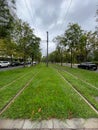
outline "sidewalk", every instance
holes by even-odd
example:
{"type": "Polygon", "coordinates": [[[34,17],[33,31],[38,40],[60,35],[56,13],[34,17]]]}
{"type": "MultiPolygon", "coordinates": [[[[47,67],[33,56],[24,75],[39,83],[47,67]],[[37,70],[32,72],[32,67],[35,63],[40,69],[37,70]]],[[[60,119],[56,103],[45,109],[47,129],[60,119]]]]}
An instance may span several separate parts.
{"type": "Polygon", "coordinates": [[[2,120],[0,118],[0,130],[3,129],[22,129],[20,130],[27,129],[41,129],[39,130],[43,129],[45,130],[46,129],[57,129],[62,130],[60,129],[69,130],[73,130],[71,129],[80,130],[88,130],[89,127],[90,129],[91,130],[98,130],[98,118],[85,119],[79,118],[81,119],[75,118],[73,119],[67,119],[63,121],[55,119],[45,120],[38,122],[40,121],[31,121],[26,119],[22,120],[19,119],[15,120],[6,119],[2,120]]]}

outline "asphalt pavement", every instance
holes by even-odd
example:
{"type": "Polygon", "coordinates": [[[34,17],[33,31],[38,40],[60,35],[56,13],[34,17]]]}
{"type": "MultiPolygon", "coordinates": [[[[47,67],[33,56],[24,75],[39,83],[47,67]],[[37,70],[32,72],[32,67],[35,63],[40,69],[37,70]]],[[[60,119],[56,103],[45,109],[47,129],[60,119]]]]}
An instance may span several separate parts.
{"type": "Polygon", "coordinates": [[[13,69],[19,68],[23,68],[23,66],[15,66],[13,67],[8,67],[0,68],[0,71],[12,70],[13,69]]]}
{"type": "MultiPolygon", "coordinates": [[[[70,67],[72,65],[69,63],[63,63],[63,66],[67,66],[70,67]]],[[[73,64],[73,66],[72,64],[73,68],[77,68],[78,64],[73,64]]],[[[93,72],[98,72],[98,69],[95,71],[93,72]]],[[[60,63],[59,62],[59,64],[60,64],[60,63]]]]}
{"type": "MultiPolygon", "coordinates": [[[[19,66],[10,67],[12,66],[4,68],[0,68],[0,71],[13,70],[11,69],[19,68],[23,68],[23,65],[19,66]]],[[[71,66],[70,63],[63,63],[63,66],[67,66],[70,67],[71,66]]],[[[77,68],[78,64],[73,64],[73,68],[77,68]]],[[[93,72],[98,72],[98,69],[95,71],[93,72]]]]}

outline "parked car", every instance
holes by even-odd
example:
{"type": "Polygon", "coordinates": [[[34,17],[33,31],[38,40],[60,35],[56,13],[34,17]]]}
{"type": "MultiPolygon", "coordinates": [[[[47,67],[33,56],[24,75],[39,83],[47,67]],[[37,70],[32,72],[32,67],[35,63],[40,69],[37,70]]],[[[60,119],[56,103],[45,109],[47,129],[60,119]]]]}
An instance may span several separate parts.
{"type": "Polygon", "coordinates": [[[24,65],[24,62],[20,62],[20,65],[24,65]]]}
{"type": "Polygon", "coordinates": [[[8,67],[10,64],[10,62],[8,61],[0,61],[0,68],[3,67],[8,67]]]}
{"type": "Polygon", "coordinates": [[[20,62],[15,61],[11,63],[11,66],[19,66],[20,64],[20,62]]]}
{"type": "Polygon", "coordinates": [[[33,61],[33,65],[36,65],[38,63],[35,61],[33,61]]]}
{"type": "Polygon", "coordinates": [[[30,66],[31,62],[32,61],[27,61],[26,64],[28,65],[29,64],[30,66]]]}
{"type": "Polygon", "coordinates": [[[86,62],[79,64],[78,67],[79,68],[90,70],[97,70],[97,65],[91,62],[86,62]]]}

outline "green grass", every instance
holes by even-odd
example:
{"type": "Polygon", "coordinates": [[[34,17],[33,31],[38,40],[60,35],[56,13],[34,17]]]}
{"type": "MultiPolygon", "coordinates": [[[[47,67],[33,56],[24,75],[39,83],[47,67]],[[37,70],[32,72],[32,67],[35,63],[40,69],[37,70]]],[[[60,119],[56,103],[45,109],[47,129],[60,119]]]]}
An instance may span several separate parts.
{"type": "Polygon", "coordinates": [[[62,68],[69,72],[73,74],[79,78],[81,78],[83,80],[88,82],[98,88],[98,73],[94,71],[84,70],[85,69],[72,68],[65,66],[62,67],[62,68]]]}
{"type": "MultiPolygon", "coordinates": [[[[64,71],[65,70],[63,69],[67,67],[60,67],[61,66],[57,67],[62,75],[66,78],[64,79],[67,79],[79,92],[85,96],[85,98],[87,98],[97,109],[98,111],[98,101],[96,101],[95,97],[98,97],[98,90],[90,86],[82,81],[81,80],[80,75],[76,80],[76,78],[66,72],[67,71],[70,70],[69,72],[74,75],[76,74],[73,74],[73,70],[75,69],[68,68],[67,66],[68,70],[64,71]]],[[[84,70],[85,74],[86,75],[84,75],[82,71],[82,74],[80,69],[76,69],[75,71],[78,73],[83,76],[83,74],[85,78],[85,80],[87,76],[88,78],[88,70],[87,72],[85,71],[84,70]]],[[[97,84],[98,82],[98,78],[96,81],[96,78],[92,80],[95,81],[97,84]]],[[[93,77],[94,75],[95,74],[96,77],[96,74],[97,73],[95,73],[92,72],[93,77]]],[[[89,75],[90,77],[90,73],[91,73],[90,71],[89,75]]]]}
{"type": "Polygon", "coordinates": [[[98,97],[98,90],[97,90],[93,88],[89,87],[90,86],[84,83],[78,79],[76,79],[72,77],[69,75],[67,75],[69,74],[65,72],[61,72],[60,71],[61,75],[62,73],[65,78],[66,79],[80,92],[84,97],[85,95],[85,99],[86,97],[97,109],[98,111],[98,101],[95,100],[95,97],[98,97]]]}
{"type": "Polygon", "coordinates": [[[19,118],[30,119],[34,120],[38,120],[54,118],[58,118],[60,119],[81,117],[85,118],[94,117],[98,117],[98,116],[84,101],[70,86],[66,83],[56,71],[55,69],[48,67],[50,68],[47,68],[43,66],[39,67],[40,71],[41,70],[39,74],[35,77],[31,83],[24,91],[15,101],[1,116],[1,118],[15,118],[13,119],[19,118]]]}
{"type": "Polygon", "coordinates": [[[30,73],[31,68],[18,68],[16,69],[4,71],[1,71],[0,74],[0,88],[2,88],[6,85],[7,85],[13,81],[18,79],[17,78],[21,77],[22,76],[27,73],[28,73],[28,70],[30,73]]]}
{"type": "MultiPolygon", "coordinates": [[[[15,82],[8,86],[3,88],[2,86],[2,89],[0,91],[0,109],[2,109],[14,96],[18,93],[20,89],[24,87],[26,83],[30,80],[37,71],[37,67],[36,69],[31,67],[32,68],[26,68],[22,69],[24,68],[18,70],[16,69],[14,73],[16,73],[17,76],[17,71],[20,71],[22,74],[22,70],[24,72],[23,75],[25,72],[25,76],[21,78],[21,77],[20,75],[20,79],[19,79],[15,82]]],[[[13,71],[12,72],[13,74],[13,71]]],[[[5,76],[5,73],[4,74],[5,76]]],[[[8,74],[9,76],[9,73],[8,74]]],[[[11,78],[12,80],[12,77],[11,78]]]]}

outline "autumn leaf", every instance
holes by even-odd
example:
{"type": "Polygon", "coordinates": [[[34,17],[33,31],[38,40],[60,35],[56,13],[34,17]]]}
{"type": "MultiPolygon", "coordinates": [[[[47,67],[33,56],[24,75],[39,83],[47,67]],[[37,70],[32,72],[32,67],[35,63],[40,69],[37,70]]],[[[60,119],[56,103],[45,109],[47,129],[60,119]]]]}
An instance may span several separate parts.
{"type": "Polygon", "coordinates": [[[34,109],[32,112],[32,116],[34,113],[34,109]]]}
{"type": "Polygon", "coordinates": [[[38,112],[41,112],[41,108],[40,109],[39,107],[38,112]]]}

